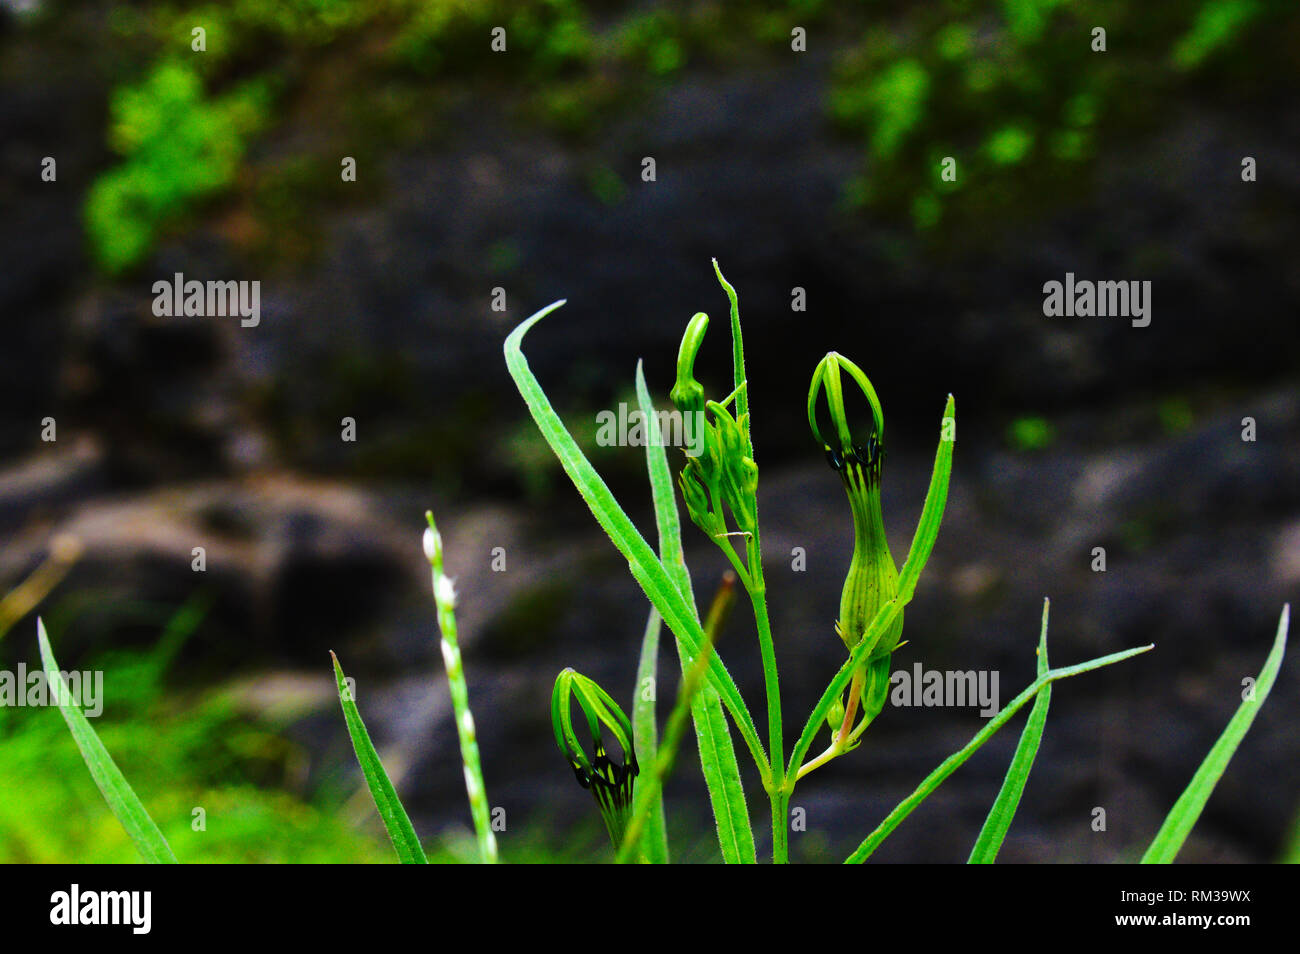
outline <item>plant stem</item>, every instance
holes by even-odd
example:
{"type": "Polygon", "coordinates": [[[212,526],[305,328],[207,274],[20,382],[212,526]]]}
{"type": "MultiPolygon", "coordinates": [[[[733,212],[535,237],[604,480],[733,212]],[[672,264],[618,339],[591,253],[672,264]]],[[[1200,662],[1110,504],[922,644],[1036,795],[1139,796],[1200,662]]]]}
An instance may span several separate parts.
{"type": "Polygon", "coordinates": [[[783,783],[782,787],[773,789],[771,797],[773,843],[773,864],[779,864],[788,863],[788,840],[787,817],[790,792],[786,790],[783,783]]]}
{"type": "Polygon", "coordinates": [[[449,688],[462,755],[467,794],[476,831],[482,863],[496,863],[498,856],[497,844],[489,819],[490,812],[484,785],[475,725],[469,706],[467,686],[458,645],[454,590],[450,580],[443,572],[443,558],[441,541],[431,512],[425,511],[429,529],[426,535],[426,553],[432,569],[432,587],[437,607],[438,623],[442,638],[441,648],[449,683],[449,688]]]}
{"type": "Polygon", "coordinates": [[[835,747],[842,750],[847,745],[859,703],[862,689],[865,681],[865,668],[860,668],[854,675],[850,690],[848,702],[845,709],[845,715],[840,728],[834,740],[835,747]]]}
{"type": "Polygon", "coordinates": [[[788,794],[785,790],[785,765],[781,703],[778,672],[766,600],[766,592],[761,561],[761,552],[757,530],[748,540],[747,564],[752,585],[748,589],[753,607],[763,665],[769,725],[768,749],[772,773],[769,795],[772,807],[773,831],[773,863],[787,863],[788,853],[785,807],[788,801],[788,794]]]}
{"type": "Polygon", "coordinates": [[[794,783],[817,768],[844,754],[866,723],[854,730],[852,725],[856,715],[865,678],[865,670],[860,669],[855,673],[850,690],[849,699],[841,725],[834,737],[831,745],[817,757],[799,768],[790,786],[791,793],[794,783]]]}

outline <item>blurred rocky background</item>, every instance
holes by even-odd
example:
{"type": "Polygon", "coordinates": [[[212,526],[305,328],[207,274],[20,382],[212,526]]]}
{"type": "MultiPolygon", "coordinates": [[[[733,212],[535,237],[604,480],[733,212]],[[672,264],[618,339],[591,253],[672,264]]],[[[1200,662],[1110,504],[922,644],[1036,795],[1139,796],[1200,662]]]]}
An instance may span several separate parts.
{"type": "MultiPolygon", "coordinates": [[[[464,857],[468,816],[420,539],[425,508],[437,512],[460,597],[461,633],[491,802],[506,809],[503,856],[520,860],[607,858],[591,803],[553,747],[547,703],[555,672],[571,664],[628,701],[647,603],[539,438],[501,360],[501,341],[516,323],[557,297],[569,302],[527,338],[531,365],[633,518],[653,532],[641,449],[597,446],[595,414],[629,399],[637,359],[665,403],[681,331],[695,310],[715,316],[700,375],[716,397],[727,391],[726,302],[708,263],[714,255],[739,292],[749,363],[765,555],[788,723],[800,724],[843,655],[832,625],[852,542],[847,503],[803,420],[808,375],[825,350],[847,353],[873,377],[891,425],[883,494],[893,553],[902,560],[921,506],[945,395],[956,394],[959,434],[949,513],[907,621],[899,668],[997,670],[1004,703],[1032,679],[1041,600],[1052,598],[1051,657],[1058,665],[1153,641],[1154,653],[1057,687],[1041,752],[1002,858],[1017,861],[1130,861],[1139,855],[1264,662],[1282,604],[1300,594],[1300,233],[1300,121],[1296,61],[1300,14],[1283,0],[1200,0],[1158,5],[971,0],[936,3],[625,3],[612,0],[241,0],[222,4],[5,1],[0,7],[0,306],[6,333],[0,353],[0,589],[14,588],[67,533],[85,554],[41,607],[64,668],[104,667],[108,698],[101,731],[184,860],[386,859],[333,694],[327,649],[357,678],[359,705],[424,838],[450,858],[464,857]],[[1152,322],[1043,316],[1043,284],[1077,278],[1151,281],[1152,322]],[[186,279],[260,281],[261,319],[154,316],[153,282],[186,279]],[[191,807],[208,806],[208,831],[192,832],[191,807]]],[[[7,860],[132,859],[54,713],[0,709],[0,856],[7,860]]],[[[860,749],[800,785],[808,830],[791,839],[795,859],[839,860],[982,722],[974,709],[886,709],[860,749]]],[[[1185,850],[1185,861],[1268,861],[1300,856],[1300,677],[1291,659],[1185,850]]],[[[877,854],[888,861],[964,861],[1016,745],[1017,721],[967,764],[877,854]]],[[[680,859],[710,860],[707,807],[693,754],[682,758],[667,801],[680,859]]],[[[719,646],[752,707],[761,708],[762,681],[750,615],[739,607],[719,646]]],[[[724,567],[722,558],[688,526],[688,554],[702,598],[724,567]]],[[[36,661],[33,612],[0,641],[3,667],[36,661]]],[[[750,779],[757,831],[765,827],[761,788],[750,779]]]]}

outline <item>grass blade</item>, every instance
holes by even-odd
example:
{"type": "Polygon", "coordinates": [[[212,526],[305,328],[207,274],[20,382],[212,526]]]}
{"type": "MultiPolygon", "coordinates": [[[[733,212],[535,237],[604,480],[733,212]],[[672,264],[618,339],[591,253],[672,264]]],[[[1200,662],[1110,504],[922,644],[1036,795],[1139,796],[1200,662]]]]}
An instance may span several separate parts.
{"type": "Polygon", "coordinates": [[[846,863],[862,863],[882,843],[913,810],[981,747],[1032,698],[1042,689],[1054,682],[1113,664],[1151,650],[1154,645],[1146,645],[1111,654],[1068,667],[1049,671],[1038,678],[1000,712],[959,751],[950,756],[925,779],[912,794],[897,806],[871,835],[846,859],[846,863]]]}
{"type": "MultiPolygon", "coordinates": [[[[506,339],[504,350],[508,368],[536,424],[601,527],[628,562],[632,574],[692,659],[699,654],[705,637],[695,613],[661,563],[572,438],[530,368],[521,348],[522,339],[531,327],[563,303],[562,299],[538,312],[519,325],[506,339]]],[[[766,782],[770,777],[770,767],[752,718],[733,679],[715,652],[710,657],[708,679],[732,718],[766,782]]]]}
{"type": "Polygon", "coordinates": [[[1290,605],[1286,604],[1282,610],[1273,647],[1260,673],[1251,698],[1244,700],[1171,810],[1141,861],[1144,864],[1173,862],[1199,817],[1215,787],[1274,685],[1285,651],[1288,631],[1290,605]]]}
{"type": "Polygon", "coordinates": [[[79,749],[92,777],[110,808],[130,837],[143,858],[149,863],[177,863],[176,858],[163,835],[105,748],[86,717],[73,699],[54,658],[42,619],[37,620],[38,640],[43,667],[50,691],[79,749]]]}
{"type": "Polygon", "coordinates": [[[495,863],[499,854],[490,819],[490,811],[483,778],[475,724],[469,705],[467,684],[458,643],[454,586],[443,570],[442,543],[431,511],[426,511],[427,528],[424,535],[424,550],[430,563],[432,590],[437,608],[438,625],[441,636],[441,652],[449,683],[449,689],[461,752],[466,790],[479,847],[480,859],[485,864],[495,863]]]}
{"type": "MultiPolygon", "coordinates": [[[[646,764],[654,764],[658,748],[655,708],[658,652],[661,618],[652,606],[649,613],[641,647],[634,692],[632,720],[634,745],[639,759],[646,764]]],[[[661,792],[649,808],[641,850],[648,862],[655,864],[666,864],[670,861],[666,831],[666,822],[661,792]]]]}
{"type": "MultiPolygon", "coordinates": [[[[707,653],[711,655],[721,622],[734,598],[734,578],[720,590],[710,614],[710,624],[706,629],[709,638],[702,653],[690,666],[683,679],[676,702],[665,727],[664,741],[645,775],[638,783],[632,814],[623,842],[617,853],[617,860],[621,863],[630,859],[650,819],[654,805],[662,802],[662,786],[672,768],[685,731],[686,723],[694,698],[704,684],[708,666],[707,653]]],[[[724,856],[741,854],[741,846],[734,844],[729,845],[720,838],[724,856]]],[[[749,849],[752,861],[754,852],[752,842],[749,849]]]]}
{"type": "MultiPolygon", "coordinates": [[[[722,856],[727,863],[753,863],[755,859],[752,831],[738,765],[718,693],[706,682],[690,698],[691,711],[702,769],[709,792],[722,856]]],[[[661,560],[666,571],[676,584],[693,617],[699,621],[690,576],[683,554],[680,519],[666,451],[661,442],[657,416],[645,382],[642,364],[638,362],[636,376],[637,399],[647,427],[647,463],[659,535],[661,560]]],[[[689,654],[677,639],[678,658],[685,679],[689,654]]],[[[638,686],[645,685],[638,677],[638,686]]]]}
{"type": "MultiPolygon", "coordinates": [[[[685,561],[682,543],[682,532],[674,485],[666,449],[662,444],[657,414],[645,381],[642,363],[638,361],[636,372],[636,389],[638,404],[647,428],[646,456],[659,540],[661,563],[693,611],[695,603],[690,574],[685,561]]],[[[698,610],[693,613],[698,621],[698,610]]]]}
{"type": "Polygon", "coordinates": [[[899,597],[904,604],[910,600],[918,580],[936,541],[945,508],[950,479],[955,441],[955,401],[949,394],[941,426],[941,433],[931,480],[924,503],[921,517],[899,579],[899,597]]]}
{"type": "Polygon", "coordinates": [[[336,655],[331,651],[338,693],[355,752],[377,809],[399,858],[402,863],[428,863],[413,827],[370,739],[336,655]]]}
{"type": "MultiPolygon", "coordinates": [[[[1050,702],[1052,687],[1047,683],[1039,692],[999,793],[989,813],[968,861],[972,864],[993,864],[1013,819],[1035,759],[1044,729],[1050,702]]],[[[1042,678],[1048,671],[1047,637],[1050,602],[1045,599],[1037,658],[1037,677],[1042,678]]]]}
{"type": "MultiPolygon", "coordinates": [[[[733,286],[723,277],[716,258],[712,262],[715,273],[729,300],[731,333],[733,348],[733,373],[734,387],[737,391],[736,406],[736,416],[738,420],[749,412],[747,387],[741,387],[746,384],[747,378],[745,367],[742,335],[739,319],[737,294],[733,286]]],[[[752,435],[746,428],[746,456],[753,457],[752,435]]]]}
{"type": "Polygon", "coordinates": [[[715,820],[720,849],[724,862],[731,864],[756,864],[756,851],[744,792],[725,715],[720,706],[711,704],[697,696],[692,704],[692,716],[695,721],[697,740],[702,764],[719,767],[709,785],[710,798],[715,820]]]}

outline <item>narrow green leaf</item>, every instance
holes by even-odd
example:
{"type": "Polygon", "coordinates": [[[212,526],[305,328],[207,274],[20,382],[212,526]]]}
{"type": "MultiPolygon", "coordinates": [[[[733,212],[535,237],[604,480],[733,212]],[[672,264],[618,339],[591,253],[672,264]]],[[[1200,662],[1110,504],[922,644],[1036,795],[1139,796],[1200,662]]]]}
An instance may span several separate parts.
{"type": "MultiPolygon", "coordinates": [[[[739,319],[737,294],[734,288],[723,276],[716,258],[712,262],[715,273],[729,300],[730,310],[730,319],[733,348],[733,371],[734,387],[737,391],[736,406],[736,420],[749,413],[747,387],[741,387],[747,383],[747,375],[745,367],[742,332],[739,319]]],[[[753,457],[752,435],[747,427],[745,433],[745,446],[746,456],[753,457]]]]}
{"type": "Polygon", "coordinates": [[[412,825],[370,739],[336,656],[331,653],[339,696],[355,752],[377,809],[402,864],[428,862],[412,825]]]}
{"type": "Polygon", "coordinates": [[[910,600],[918,580],[936,541],[945,508],[950,479],[955,441],[955,404],[953,396],[949,394],[941,426],[941,433],[930,484],[910,550],[900,574],[898,595],[904,604],[910,600]]]}
{"type": "Polygon", "coordinates": [[[43,622],[38,618],[38,640],[43,667],[49,688],[95,782],[110,808],[130,837],[141,856],[149,863],[177,863],[176,859],[165,838],[109,754],[86,717],[73,699],[52,652],[43,622]]]}
{"type": "MultiPolygon", "coordinates": [[[[696,610],[691,578],[685,560],[682,543],[682,532],[674,485],[666,449],[662,443],[656,410],[645,381],[642,362],[638,361],[636,371],[636,389],[639,407],[647,428],[646,458],[659,538],[661,563],[690,607],[696,610]]],[[[699,618],[697,609],[694,617],[699,618]]]]}
{"type": "Polygon", "coordinates": [[[1113,664],[1151,650],[1154,645],[1146,645],[1111,654],[1071,666],[1049,671],[1038,678],[981,729],[964,748],[950,756],[925,779],[912,794],[897,806],[871,835],[846,859],[846,863],[862,863],[889,836],[906,817],[981,747],[1032,698],[1042,689],[1054,682],[1113,664]]]}
{"type": "MultiPolygon", "coordinates": [[[[978,837],[968,862],[974,864],[993,864],[1012,822],[1037,753],[1046,722],[1052,687],[1047,683],[1038,694],[1001,789],[978,837]]],[[[1037,674],[1040,679],[1048,672],[1047,635],[1050,602],[1045,599],[1044,603],[1040,641],[1037,654],[1037,674]]]]}
{"type": "MultiPolygon", "coordinates": [[[[752,863],[756,860],[750,823],[739,768],[718,693],[706,682],[693,697],[690,703],[702,768],[709,792],[722,854],[727,863],[752,863]]],[[[682,548],[681,525],[666,450],[661,444],[658,422],[645,380],[642,364],[638,362],[636,376],[637,397],[647,428],[647,461],[660,543],[660,554],[664,567],[677,586],[697,623],[699,617],[682,548]]],[[[685,677],[688,653],[678,639],[678,657],[685,677]]],[[[638,686],[645,685],[639,677],[638,686]]]]}
{"type": "Polygon", "coordinates": [[[1195,824],[1228,764],[1253,722],[1274,684],[1284,655],[1289,625],[1290,604],[1286,604],[1282,610],[1273,646],[1255,685],[1253,695],[1244,700],[1196,772],[1190,783],[1174,805],[1142,859],[1143,864],[1173,862],[1195,824]]]}
{"type": "Polygon", "coordinates": [[[742,782],[725,716],[713,690],[707,686],[702,688],[691,705],[702,766],[707,766],[706,775],[721,853],[726,863],[756,864],[756,851],[742,782]]]}
{"type": "MultiPolygon", "coordinates": [[[[617,861],[628,861],[641,838],[640,834],[649,819],[652,805],[661,799],[663,783],[671,771],[682,740],[693,700],[703,685],[709,660],[703,655],[691,663],[683,678],[676,702],[666,723],[663,744],[638,781],[632,815],[624,840],[617,853],[617,861]]],[[[743,856],[743,846],[734,842],[729,843],[722,838],[720,828],[720,842],[725,860],[743,856]]],[[[712,654],[718,628],[712,627],[707,630],[711,638],[706,642],[704,652],[712,654]]],[[[716,715],[719,719],[723,718],[719,708],[716,715]]]]}
{"type": "MultiPolygon", "coordinates": [[[[653,764],[658,748],[655,708],[658,653],[661,619],[657,611],[652,607],[649,612],[642,643],[635,683],[632,718],[634,747],[639,761],[647,765],[653,764]]],[[[666,864],[670,861],[666,830],[666,823],[662,797],[660,792],[650,807],[641,849],[647,861],[656,864],[666,864]]]]}
{"type": "MultiPolygon", "coordinates": [[[[689,606],[672,578],[573,439],[534,376],[521,349],[522,338],[533,325],[564,303],[563,299],[539,311],[519,325],[506,339],[504,350],[508,369],[539,429],[603,530],[627,560],[632,574],[692,659],[699,653],[705,637],[693,607],[689,606]]],[[[765,780],[771,775],[768,761],[751,716],[732,677],[716,653],[710,654],[708,679],[731,716],[765,780]]]]}

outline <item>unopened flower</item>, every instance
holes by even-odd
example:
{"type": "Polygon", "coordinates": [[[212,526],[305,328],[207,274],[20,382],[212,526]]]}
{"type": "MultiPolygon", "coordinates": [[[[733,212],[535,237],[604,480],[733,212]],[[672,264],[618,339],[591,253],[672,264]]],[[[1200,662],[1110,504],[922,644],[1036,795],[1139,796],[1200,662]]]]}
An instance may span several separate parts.
{"type": "Polygon", "coordinates": [[[557,746],[568,761],[581,785],[591,790],[616,850],[621,846],[631,812],[635,780],[639,770],[633,746],[631,723],[617,703],[596,682],[567,667],[557,677],[552,694],[552,722],[557,746]],[[576,699],[586,719],[593,743],[593,755],[590,759],[577,737],[572,722],[571,702],[576,699]],[[605,746],[604,734],[607,730],[622,748],[623,764],[617,764],[610,759],[605,746]]]}
{"type": "MultiPolygon", "coordinates": [[[[857,364],[832,351],[825,356],[814,371],[808,395],[808,420],[814,437],[822,444],[830,464],[840,475],[848,496],[854,524],[854,550],[842,593],[836,630],[850,651],[858,645],[881,606],[898,596],[899,576],[884,531],[880,492],[880,483],[885,450],[883,411],[873,386],[857,364]],[[842,371],[846,371],[866,398],[872,413],[871,431],[855,433],[848,423],[844,402],[842,371]],[[833,433],[824,436],[817,423],[818,399],[824,391],[833,433]]],[[[890,655],[902,635],[903,617],[901,612],[890,629],[880,636],[862,671],[856,674],[850,692],[848,720],[861,699],[866,722],[882,709],[888,689],[890,655]]],[[[831,716],[845,717],[837,705],[831,716]]]]}
{"type": "Polygon", "coordinates": [[[708,535],[715,538],[726,533],[725,507],[740,532],[752,533],[756,531],[758,467],[748,452],[749,414],[734,417],[727,407],[735,395],[720,403],[704,399],[704,389],[694,376],[694,362],[708,326],[708,316],[698,312],[688,324],[679,348],[676,382],[669,395],[681,414],[701,414],[707,409],[702,453],[688,458],[679,480],[688,514],[693,522],[708,535]]]}

